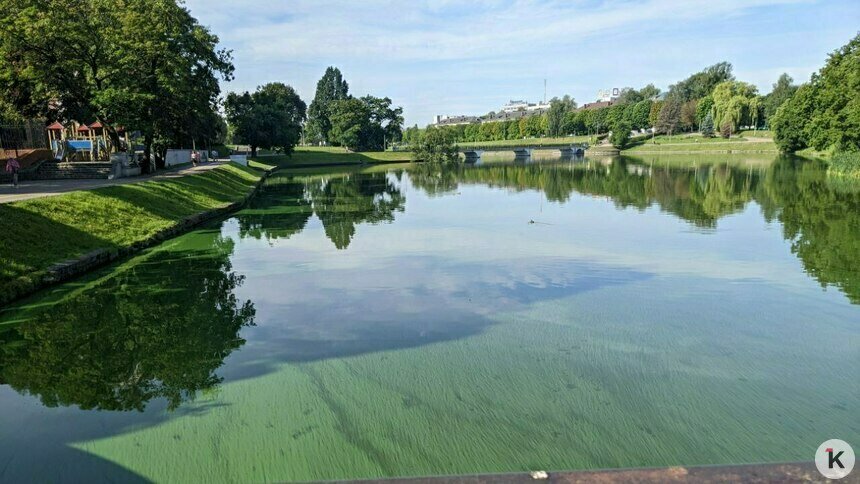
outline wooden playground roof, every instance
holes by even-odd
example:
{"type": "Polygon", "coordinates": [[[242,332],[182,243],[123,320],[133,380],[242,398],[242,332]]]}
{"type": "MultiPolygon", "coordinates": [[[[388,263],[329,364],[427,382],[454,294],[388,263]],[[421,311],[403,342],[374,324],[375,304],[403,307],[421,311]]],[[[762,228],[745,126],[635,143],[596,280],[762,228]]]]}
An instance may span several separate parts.
{"type": "Polygon", "coordinates": [[[103,128],[103,124],[98,121],[95,122],[89,125],[89,128],[92,129],[98,129],[103,128]]]}
{"type": "Polygon", "coordinates": [[[58,122],[54,122],[45,129],[52,130],[64,130],[65,128],[62,124],[58,122]]]}

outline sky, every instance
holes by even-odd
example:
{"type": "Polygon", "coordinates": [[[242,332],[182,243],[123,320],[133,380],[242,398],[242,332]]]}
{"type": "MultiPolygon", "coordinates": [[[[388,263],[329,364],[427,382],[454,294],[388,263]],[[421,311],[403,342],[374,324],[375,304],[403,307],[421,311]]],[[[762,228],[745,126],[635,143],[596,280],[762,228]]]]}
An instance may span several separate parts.
{"type": "Polygon", "coordinates": [[[829,53],[847,43],[860,29],[860,0],[641,0],[637,1],[555,0],[371,0],[351,1],[313,0],[187,0],[186,4],[196,18],[220,37],[220,47],[232,50],[236,72],[234,81],[221,83],[223,92],[253,90],[264,83],[279,81],[293,86],[308,104],[313,99],[316,83],[328,66],[340,67],[353,95],[387,96],[403,108],[407,126],[429,124],[434,115],[483,114],[500,109],[508,100],[542,101],[545,81],[547,98],[569,94],[580,104],[596,100],[598,90],[629,86],[637,89],[651,82],[662,89],[708,66],[724,60],[733,64],[736,78],[755,84],[765,94],[783,71],[800,83],[822,67],[829,53]]]}

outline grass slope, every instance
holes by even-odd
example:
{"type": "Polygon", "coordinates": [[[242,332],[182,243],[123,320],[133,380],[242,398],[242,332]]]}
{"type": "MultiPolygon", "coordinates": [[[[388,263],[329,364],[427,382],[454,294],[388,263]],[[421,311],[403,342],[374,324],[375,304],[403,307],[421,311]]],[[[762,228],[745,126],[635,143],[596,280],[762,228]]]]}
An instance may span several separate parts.
{"type": "Polygon", "coordinates": [[[745,132],[745,136],[738,136],[727,139],[719,137],[707,138],[697,134],[686,134],[669,136],[663,135],[638,141],[623,151],[629,153],[677,152],[681,153],[694,152],[777,152],[778,150],[771,137],[767,136],[767,132],[760,131],[756,134],[752,132],[745,132]]]}
{"type": "Polygon", "coordinates": [[[262,175],[262,171],[231,165],[226,165],[206,172],[174,179],[153,181],[109,187],[0,205],[0,293],[16,293],[25,291],[33,285],[40,272],[57,263],[100,249],[125,247],[144,240],[158,232],[171,226],[181,219],[205,211],[226,206],[243,198],[262,175]]]}

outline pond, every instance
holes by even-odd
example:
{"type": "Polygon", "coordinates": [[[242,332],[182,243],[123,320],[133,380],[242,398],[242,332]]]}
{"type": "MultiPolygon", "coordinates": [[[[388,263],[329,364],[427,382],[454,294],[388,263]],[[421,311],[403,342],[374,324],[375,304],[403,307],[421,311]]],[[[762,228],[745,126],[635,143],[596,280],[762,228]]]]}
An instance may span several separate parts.
{"type": "Polygon", "coordinates": [[[830,180],[820,162],[725,155],[600,159],[446,167],[395,165],[365,169],[282,172],[272,177],[250,207],[123,262],[41,294],[0,313],[0,481],[104,480],[193,482],[301,480],[649,466],[810,461],[818,445],[829,437],[860,442],[860,188],[830,180]]]}

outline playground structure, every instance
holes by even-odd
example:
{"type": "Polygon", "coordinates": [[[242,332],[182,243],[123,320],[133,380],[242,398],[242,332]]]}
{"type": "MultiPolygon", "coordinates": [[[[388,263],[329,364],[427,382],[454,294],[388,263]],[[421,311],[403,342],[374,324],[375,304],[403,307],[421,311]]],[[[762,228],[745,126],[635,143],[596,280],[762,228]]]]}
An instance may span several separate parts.
{"type": "Polygon", "coordinates": [[[73,162],[78,161],[108,161],[112,153],[126,149],[129,145],[128,133],[122,128],[118,128],[117,132],[120,136],[120,147],[115,147],[107,134],[107,131],[100,122],[95,122],[89,125],[76,123],[66,126],[58,122],[54,122],[46,128],[50,147],[56,160],[73,162]]]}

